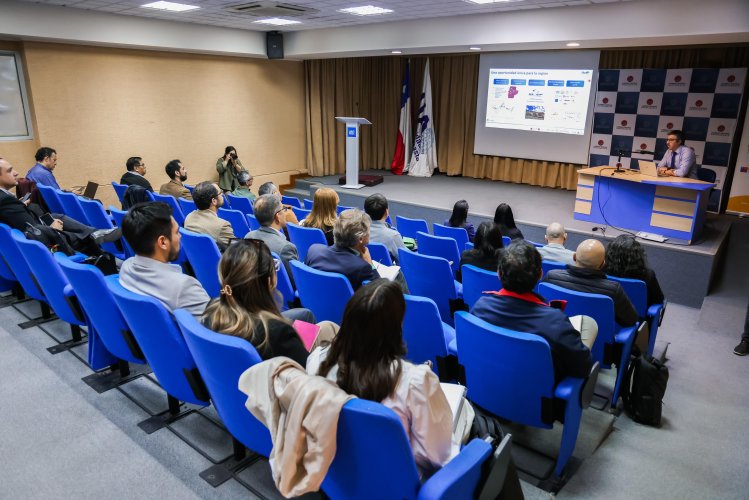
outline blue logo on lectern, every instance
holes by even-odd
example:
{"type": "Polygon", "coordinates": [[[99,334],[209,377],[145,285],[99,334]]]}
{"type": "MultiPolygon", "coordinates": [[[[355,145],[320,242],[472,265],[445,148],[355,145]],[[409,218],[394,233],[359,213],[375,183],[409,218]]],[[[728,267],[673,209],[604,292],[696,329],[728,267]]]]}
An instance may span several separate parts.
{"type": "Polygon", "coordinates": [[[356,127],[347,127],[347,137],[356,137],[356,127]]]}

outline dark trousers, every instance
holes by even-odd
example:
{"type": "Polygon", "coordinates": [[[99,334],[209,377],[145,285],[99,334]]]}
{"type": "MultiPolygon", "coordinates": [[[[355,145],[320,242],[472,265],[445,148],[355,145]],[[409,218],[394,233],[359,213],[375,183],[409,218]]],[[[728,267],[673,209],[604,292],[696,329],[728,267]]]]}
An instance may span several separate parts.
{"type": "Polygon", "coordinates": [[[60,233],[74,250],[78,251],[87,255],[98,255],[102,251],[90,235],[97,229],[84,224],[63,214],[50,214],[56,219],[60,219],[63,223],[63,229],[60,233]]]}
{"type": "Polygon", "coordinates": [[[747,306],[747,313],[745,319],[744,331],[742,335],[742,341],[746,341],[749,342],[749,303],[747,306]]]}

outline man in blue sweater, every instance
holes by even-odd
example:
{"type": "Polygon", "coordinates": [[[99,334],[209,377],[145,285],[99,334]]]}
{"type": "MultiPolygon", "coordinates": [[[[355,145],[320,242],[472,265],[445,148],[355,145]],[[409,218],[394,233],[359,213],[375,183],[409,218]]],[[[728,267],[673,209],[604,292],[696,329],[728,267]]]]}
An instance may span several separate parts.
{"type": "Polygon", "coordinates": [[[569,318],[560,310],[549,306],[543,298],[532,291],[542,275],[541,256],[533,245],[523,240],[514,240],[500,255],[498,272],[503,288],[497,292],[486,292],[475,304],[470,313],[494,325],[512,330],[542,336],[549,344],[557,382],[567,376],[583,378],[588,376],[593,363],[589,347],[593,345],[597,332],[597,326],[592,318],[585,316],[572,318],[580,327],[583,334],[575,328],[569,318]]]}

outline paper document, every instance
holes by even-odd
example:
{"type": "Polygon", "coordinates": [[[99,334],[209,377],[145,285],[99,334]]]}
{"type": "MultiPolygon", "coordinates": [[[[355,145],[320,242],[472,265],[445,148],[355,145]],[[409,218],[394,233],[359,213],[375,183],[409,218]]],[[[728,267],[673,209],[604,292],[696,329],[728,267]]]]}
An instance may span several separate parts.
{"type": "Polygon", "coordinates": [[[379,262],[373,261],[373,264],[378,273],[381,278],[385,278],[391,281],[395,280],[400,270],[400,266],[395,265],[391,266],[384,265],[379,262]]]}
{"type": "Polygon", "coordinates": [[[439,383],[449,403],[453,417],[453,429],[454,431],[459,421],[459,420],[465,399],[465,395],[467,390],[465,386],[449,383],[439,383]]]}

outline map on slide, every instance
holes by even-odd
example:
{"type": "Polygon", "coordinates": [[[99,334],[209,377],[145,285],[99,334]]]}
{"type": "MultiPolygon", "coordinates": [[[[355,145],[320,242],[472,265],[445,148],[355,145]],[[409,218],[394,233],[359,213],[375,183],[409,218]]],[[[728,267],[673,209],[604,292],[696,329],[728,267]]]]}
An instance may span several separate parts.
{"type": "Polygon", "coordinates": [[[593,70],[581,70],[567,69],[563,70],[521,69],[498,69],[492,68],[489,72],[489,80],[485,127],[583,135],[588,112],[590,93],[592,84],[593,70]]]}

